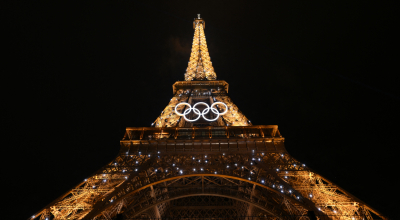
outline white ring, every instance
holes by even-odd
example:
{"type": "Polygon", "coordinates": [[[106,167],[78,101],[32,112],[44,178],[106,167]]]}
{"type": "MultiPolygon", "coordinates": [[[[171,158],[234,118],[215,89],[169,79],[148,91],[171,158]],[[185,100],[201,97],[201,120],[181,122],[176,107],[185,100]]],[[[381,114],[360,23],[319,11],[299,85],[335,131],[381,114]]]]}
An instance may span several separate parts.
{"type": "Polygon", "coordinates": [[[177,104],[175,108],[175,113],[180,116],[182,116],[184,117],[186,121],[193,122],[198,120],[201,116],[207,121],[216,121],[220,116],[225,114],[228,112],[228,108],[226,104],[221,102],[216,102],[211,105],[211,108],[207,103],[203,102],[200,102],[196,103],[192,108],[190,104],[183,102],[178,104],[177,104]],[[187,118],[186,115],[187,115],[193,110],[194,113],[198,115],[198,117],[197,118],[192,120],[187,118]],[[215,114],[217,115],[217,117],[213,119],[207,119],[204,115],[208,114],[210,110],[215,114]],[[189,108],[184,111],[183,113],[179,113],[177,110],[178,106],[180,106],[181,105],[185,105],[189,107],[189,108]],[[219,112],[217,108],[213,107],[218,104],[223,104],[225,107],[225,111],[221,113],[219,112]],[[201,113],[200,110],[195,107],[198,105],[205,105],[206,107],[201,113]]]}

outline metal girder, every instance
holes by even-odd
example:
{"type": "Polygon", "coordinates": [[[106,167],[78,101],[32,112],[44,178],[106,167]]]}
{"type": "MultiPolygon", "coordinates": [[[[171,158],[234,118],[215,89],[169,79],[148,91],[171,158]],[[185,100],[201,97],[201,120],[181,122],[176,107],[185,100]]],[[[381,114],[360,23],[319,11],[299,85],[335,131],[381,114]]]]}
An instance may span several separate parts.
{"type": "Polygon", "coordinates": [[[179,207],[173,207],[170,209],[177,210],[194,209],[232,209],[232,206],[181,206],[179,207]]]}
{"type": "MultiPolygon", "coordinates": [[[[196,193],[200,193],[204,190],[201,186],[201,179],[197,178],[199,176],[205,176],[204,180],[206,180],[215,185],[218,185],[215,180],[207,179],[210,178],[217,178],[220,180],[224,180],[224,178],[239,180],[243,182],[248,182],[261,187],[269,191],[269,196],[261,198],[257,198],[258,200],[254,203],[258,204],[257,207],[270,205],[274,202],[268,199],[273,197],[277,200],[281,200],[283,195],[275,190],[265,185],[237,177],[229,176],[225,175],[205,174],[194,174],[188,175],[178,176],[153,182],[150,181],[146,186],[133,191],[130,193],[124,195],[124,198],[128,198],[138,192],[142,190],[151,186],[159,184],[163,182],[172,181],[176,179],[176,178],[181,179],[192,177],[199,180],[200,183],[198,188],[200,191],[196,193]]],[[[99,205],[97,211],[104,210],[113,205],[105,199],[104,205],[102,206],[99,205]]],[[[218,188],[212,187],[207,190],[213,190],[217,194],[224,188],[218,188]]],[[[292,198],[288,198],[293,202],[298,203],[299,207],[304,206],[300,201],[296,201],[292,198]]],[[[236,195],[239,191],[231,189],[225,189],[226,192],[236,193],[236,195]]],[[[96,212],[92,212],[86,217],[91,218],[97,215],[96,212]]],[[[169,190],[167,198],[171,198],[173,191],[169,190]]],[[[178,186],[177,191],[181,192],[186,189],[178,186]]],[[[134,199],[132,197],[131,201],[138,201],[138,198],[134,199]]],[[[196,190],[196,188],[192,189],[187,189],[190,193],[190,190],[196,190]]],[[[150,202],[149,198],[144,202],[150,202]]],[[[250,199],[251,194],[246,197],[250,199]]],[[[230,183],[227,180],[226,183],[230,183]]],[[[245,195],[242,192],[241,195],[245,195]]],[[[144,207],[141,204],[140,207],[144,207]]],[[[308,210],[310,208],[304,208],[308,210]]],[[[205,189],[205,194],[207,191],[205,189]]]]}
{"type": "MultiPolygon", "coordinates": [[[[196,194],[185,194],[178,196],[171,197],[165,200],[160,201],[148,206],[145,206],[138,211],[131,214],[134,215],[138,215],[146,211],[156,205],[158,205],[165,202],[170,201],[177,199],[188,197],[199,196],[215,196],[233,199],[241,202],[248,203],[250,202],[242,198],[240,198],[233,196],[217,194],[207,193],[198,193],[196,194]]],[[[279,215],[275,213],[274,213],[270,210],[266,209],[261,206],[257,204],[254,204],[256,207],[264,211],[270,215],[278,217],[279,215]]]]}
{"type": "Polygon", "coordinates": [[[268,196],[273,194],[281,196],[280,201],[284,198],[296,207],[302,207],[306,210],[312,210],[322,215],[326,213],[330,215],[336,214],[353,216],[360,212],[362,205],[365,214],[371,212],[370,208],[363,203],[339,191],[337,186],[324,180],[292,158],[288,154],[268,153],[241,154],[235,153],[176,155],[163,154],[143,155],[136,155],[126,154],[123,150],[116,159],[78,187],[70,192],[70,196],[66,196],[51,206],[52,213],[56,218],[61,219],[66,216],[72,219],[81,217],[94,218],[100,210],[107,210],[113,207],[122,200],[129,201],[135,195],[145,198],[144,194],[137,194],[147,188],[172,190],[180,188],[187,189],[199,187],[201,193],[206,193],[209,183],[215,190],[219,187],[234,187],[238,190],[245,189],[249,183],[259,194],[268,196]],[[313,193],[313,198],[309,197],[309,192],[313,193]],[[179,180],[186,179],[184,183],[179,180]],[[298,163],[298,167],[292,165],[298,163]],[[93,189],[94,185],[98,190],[93,189]]]}

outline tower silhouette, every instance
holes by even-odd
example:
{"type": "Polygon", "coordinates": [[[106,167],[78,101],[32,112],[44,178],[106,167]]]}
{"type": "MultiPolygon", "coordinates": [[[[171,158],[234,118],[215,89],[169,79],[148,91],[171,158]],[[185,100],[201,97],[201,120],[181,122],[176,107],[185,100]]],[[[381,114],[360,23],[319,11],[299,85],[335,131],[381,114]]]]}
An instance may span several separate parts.
{"type": "Polygon", "coordinates": [[[383,215],[374,209],[289,155],[284,146],[284,139],[280,133],[277,125],[253,125],[232,101],[228,95],[229,85],[226,81],[218,80],[209,55],[204,32],[205,22],[199,15],[193,21],[194,35],[192,49],[184,81],[179,81],[173,84],[173,96],[168,105],[153,123],[151,127],[128,127],[122,140],[120,151],[114,160],[105,166],[35,214],[29,219],[137,219],[141,218],[236,219],[386,219],[383,215]]]}

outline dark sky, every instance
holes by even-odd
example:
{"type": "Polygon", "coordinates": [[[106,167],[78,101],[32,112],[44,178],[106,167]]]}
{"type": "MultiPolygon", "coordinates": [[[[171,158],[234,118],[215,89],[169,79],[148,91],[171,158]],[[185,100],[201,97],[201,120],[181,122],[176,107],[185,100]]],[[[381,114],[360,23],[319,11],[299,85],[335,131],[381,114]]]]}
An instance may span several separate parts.
{"type": "Polygon", "coordinates": [[[193,35],[192,20],[199,12],[206,21],[205,31],[210,54],[218,79],[226,80],[230,85],[229,95],[242,112],[256,125],[276,124],[286,139],[286,147],[290,154],[324,176],[386,215],[394,217],[399,188],[396,180],[398,163],[400,98],[398,58],[396,7],[387,1],[231,1],[163,1],[168,3],[149,1],[13,1],[4,7],[6,14],[3,36],[7,36],[2,78],[5,139],[2,149],[4,161],[2,180],[9,212],[9,219],[25,219],[89,176],[116,156],[125,127],[150,126],[170,100],[172,93],[172,84],[183,77],[189,58],[193,35]]]}

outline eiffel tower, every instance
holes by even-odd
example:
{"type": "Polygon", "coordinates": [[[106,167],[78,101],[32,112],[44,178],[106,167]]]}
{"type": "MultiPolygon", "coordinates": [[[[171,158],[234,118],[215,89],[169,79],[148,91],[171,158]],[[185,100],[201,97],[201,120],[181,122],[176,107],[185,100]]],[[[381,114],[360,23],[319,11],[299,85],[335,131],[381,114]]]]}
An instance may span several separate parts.
{"type": "Polygon", "coordinates": [[[228,95],[229,84],[225,81],[217,79],[209,54],[204,31],[205,22],[199,15],[193,21],[194,35],[192,49],[184,81],[179,81],[173,84],[173,96],[168,105],[153,123],[151,127],[128,127],[120,143],[120,151],[114,160],[29,218],[42,220],[59,219],[153,219],[157,218],[218,219],[327,219],[386,219],[382,214],[292,157],[285,149],[284,140],[276,125],[253,125],[232,101],[228,95]]]}

